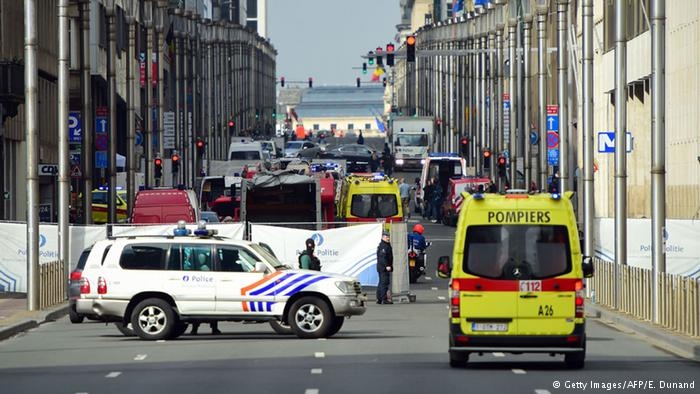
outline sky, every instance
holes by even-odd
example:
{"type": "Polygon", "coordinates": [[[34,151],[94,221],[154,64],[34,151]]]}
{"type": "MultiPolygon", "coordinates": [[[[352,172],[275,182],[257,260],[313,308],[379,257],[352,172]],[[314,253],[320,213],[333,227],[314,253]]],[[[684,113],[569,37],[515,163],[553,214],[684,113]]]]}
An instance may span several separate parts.
{"type": "Polygon", "coordinates": [[[370,81],[371,70],[364,76],[360,67],[366,60],[360,57],[379,46],[385,48],[387,43],[393,42],[397,33],[396,25],[400,23],[399,0],[268,0],[268,35],[272,44],[277,51],[277,78],[284,77],[286,81],[307,81],[310,76],[314,79],[314,86],[335,85],[355,86],[357,76],[364,81],[370,81]]]}

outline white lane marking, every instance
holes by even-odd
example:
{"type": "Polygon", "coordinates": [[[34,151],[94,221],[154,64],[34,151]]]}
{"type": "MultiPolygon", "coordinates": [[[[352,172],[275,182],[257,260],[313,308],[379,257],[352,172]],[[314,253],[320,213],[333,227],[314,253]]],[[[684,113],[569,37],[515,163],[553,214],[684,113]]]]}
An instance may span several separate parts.
{"type": "Polygon", "coordinates": [[[322,369],[320,368],[313,368],[315,369],[311,369],[311,374],[322,374],[322,369]]]}
{"type": "Polygon", "coordinates": [[[319,389],[318,389],[312,388],[314,389],[306,389],[304,393],[305,394],[317,394],[319,393],[319,389]]]}
{"type": "Polygon", "coordinates": [[[147,358],[147,355],[145,354],[140,354],[135,357],[134,356],[134,360],[138,361],[143,360],[147,358]]]}
{"type": "Polygon", "coordinates": [[[317,340],[321,341],[325,341],[328,339],[326,338],[317,338],[317,340]]]}
{"type": "Polygon", "coordinates": [[[437,296],[438,300],[444,300],[447,298],[443,296],[438,296],[438,298],[437,296]]]}
{"type": "Polygon", "coordinates": [[[493,355],[495,357],[505,357],[505,354],[501,352],[494,352],[493,355]]]}
{"type": "Polygon", "coordinates": [[[431,287],[431,290],[437,291],[438,289],[439,291],[438,287],[431,287]]]}
{"type": "Polygon", "coordinates": [[[325,358],[325,353],[323,352],[315,352],[314,355],[315,358],[325,358]]]}
{"type": "Polygon", "coordinates": [[[515,374],[526,374],[526,371],[521,369],[512,369],[512,372],[515,374]]]}
{"type": "Polygon", "coordinates": [[[425,279],[428,280],[432,280],[432,278],[428,276],[426,276],[425,279]]]}
{"type": "Polygon", "coordinates": [[[120,373],[122,372],[111,372],[104,377],[108,378],[115,378],[122,374],[120,373]]]}
{"type": "Polygon", "coordinates": [[[549,390],[543,389],[536,389],[534,390],[535,394],[551,394],[549,390]]]}
{"type": "Polygon", "coordinates": [[[162,339],[161,340],[157,340],[156,343],[164,343],[167,341],[162,339]]]}
{"type": "Polygon", "coordinates": [[[77,392],[74,394],[90,394],[87,392],[77,392]]]}

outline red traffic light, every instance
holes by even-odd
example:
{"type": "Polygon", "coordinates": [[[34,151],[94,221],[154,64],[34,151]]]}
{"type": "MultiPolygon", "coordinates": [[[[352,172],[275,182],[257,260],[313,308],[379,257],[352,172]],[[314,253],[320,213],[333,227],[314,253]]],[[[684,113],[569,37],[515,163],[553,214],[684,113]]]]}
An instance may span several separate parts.
{"type": "Polygon", "coordinates": [[[199,138],[196,142],[196,147],[199,148],[203,148],[204,146],[204,141],[200,139],[199,138]]]}
{"type": "Polygon", "coordinates": [[[505,166],[506,162],[506,158],[503,156],[499,156],[498,159],[498,165],[501,166],[505,166]]]}
{"type": "Polygon", "coordinates": [[[285,77],[283,76],[281,77],[280,78],[280,83],[281,87],[284,87],[285,85],[285,77]]]}
{"type": "Polygon", "coordinates": [[[489,149],[485,149],[483,152],[483,157],[485,158],[489,158],[491,155],[491,151],[489,149]]]}
{"type": "Polygon", "coordinates": [[[390,43],[386,45],[386,52],[391,53],[393,53],[395,49],[394,44],[390,43]]]}
{"type": "Polygon", "coordinates": [[[468,143],[468,138],[466,137],[462,137],[460,141],[461,144],[463,145],[467,145],[468,143]]]}
{"type": "Polygon", "coordinates": [[[158,158],[154,159],[154,164],[157,166],[161,166],[162,164],[162,160],[161,158],[158,158]]]}
{"type": "Polygon", "coordinates": [[[233,120],[229,120],[228,123],[228,127],[234,127],[235,123],[233,120]]]}
{"type": "Polygon", "coordinates": [[[180,155],[175,154],[174,153],[171,157],[172,162],[175,163],[179,162],[180,157],[178,156],[180,155]]]}
{"type": "Polygon", "coordinates": [[[384,50],[380,47],[377,47],[375,50],[376,53],[380,53],[384,50]]]}

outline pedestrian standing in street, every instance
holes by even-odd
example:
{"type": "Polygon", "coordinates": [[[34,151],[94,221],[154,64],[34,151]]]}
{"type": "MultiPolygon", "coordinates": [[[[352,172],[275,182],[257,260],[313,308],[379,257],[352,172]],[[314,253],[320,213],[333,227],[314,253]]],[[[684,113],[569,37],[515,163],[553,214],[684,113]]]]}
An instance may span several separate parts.
{"type": "Polygon", "coordinates": [[[369,162],[370,170],[371,173],[377,172],[380,166],[380,160],[376,152],[372,152],[372,154],[369,162]]]}
{"type": "Polygon", "coordinates": [[[389,152],[388,154],[385,150],[381,159],[381,160],[383,164],[384,172],[387,176],[391,177],[393,173],[393,158],[389,152]]]}
{"type": "Polygon", "coordinates": [[[399,188],[400,196],[402,201],[403,213],[406,218],[410,218],[411,214],[410,210],[409,205],[411,186],[405,182],[404,178],[400,178],[399,188]]]}
{"type": "Polygon", "coordinates": [[[364,139],[361,129],[359,132],[359,135],[357,139],[357,144],[363,145],[364,143],[364,139]]]}
{"type": "Polygon", "coordinates": [[[393,251],[390,242],[390,237],[389,233],[385,231],[382,235],[382,238],[377,249],[377,269],[379,278],[379,282],[377,288],[377,304],[393,304],[387,294],[390,288],[390,284],[391,274],[393,270],[393,251]]]}

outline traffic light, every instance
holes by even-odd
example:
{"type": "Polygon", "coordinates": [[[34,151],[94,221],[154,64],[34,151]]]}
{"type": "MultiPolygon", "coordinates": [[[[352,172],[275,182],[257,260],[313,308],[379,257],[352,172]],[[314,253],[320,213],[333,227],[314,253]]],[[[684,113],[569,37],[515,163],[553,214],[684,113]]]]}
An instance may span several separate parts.
{"type": "Polygon", "coordinates": [[[469,141],[467,137],[462,137],[460,140],[460,151],[463,157],[466,157],[468,154],[468,143],[469,141]]]}
{"type": "Polygon", "coordinates": [[[255,119],[258,120],[260,116],[260,114],[259,109],[256,109],[255,112],[255,119]]]}
{"type": "Polygon", "coordinates": [[[367,63],[362,63],[362,73],[365,74],[367,73],[367,63]]]}
{"type": "Polygon", "coordinates": [[[387,66],[394,66],[394,51],[395,49],[394,44],[390,43],[386,45],[386,51],[387,53],[386,58],[386,62],[387,66]]]}
{"type": "Polygon", "coordinates": [[[234,134],[234,130],[235,124],[234,120],[230,119],[227,124],[228,128],[229,135],[231,136],[234,134]]]}
{"type": "Polygon", "coordinates": [[[361,81],[359,77],[357,77],[356,80],[356,84],[358,88],[361,86],[361,81]]]}
{"type": "Polygon", "coordinates": [[[416,37],[413,35],[411,35],[406,37],[406,58],[407,62],[415,62],[415,51],[416,37]]]}
{"type": "Polygon", "coordinates": [[[369,51],[368,54],[368,63],[370,66],[374,65],[375,61],[374,56],[373,58],[374,53],[373,51],[369,51]]]}
{"type": "Polygon", "coordinates": [[[285,77],[281,76],[283,77],[280,77],[280,83],[281,87],[284,87],[285,85],[285,77]]]}
{"type": "Polygon", "coordinates": [[[178,154],[172,154],[171,157],[171,162],[172,172],[175,173],[179,172],[180,162],[180,158],[178,154]]]}
{"type": "Polygon", "coordinates": [[[205,144],[203,140],[198,138],[196,141],[196,148],[199,158],[202,158],[205,152],[205,144]]]}
{"type": "Polygon", "coordinates": [[[387,80],[385,76],[382,81],[383,87],[386,87],[387,85],[387,80]]]}
{"type": "Polygon", "coordinates": [[[503,156],[499,156],[497,160],[498,172],[498,176],[504,178],[506,177],[506,158],[503,156]]]}
{"type": "Polygon", "coordinates": [[[308,80],[308,87],[311,88],[313,87],[313,81],[312,77],[309,77],[308,80]]]}
{"type": "Polygon", "coordinates": [[[154,161],[154,177],[160,179],[162,176],[162,159],[160,158],[155,158],[154,161]]]}
{"type": "Polygon", "coordinates": [[[490,161],[491,153],[490,149],[486,148],[482,151],[484,163],[483,161],[484,168],[490,168],[490,161]]]}
{"type": "Polygon", "coordinates": [[[381,57],[382,49],[381,47],[377,47],[375,50],[376,56],[376,62],[377,66],[382,66],[383,64],[382,55],[381,57]]]}

